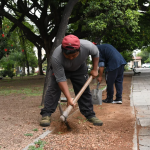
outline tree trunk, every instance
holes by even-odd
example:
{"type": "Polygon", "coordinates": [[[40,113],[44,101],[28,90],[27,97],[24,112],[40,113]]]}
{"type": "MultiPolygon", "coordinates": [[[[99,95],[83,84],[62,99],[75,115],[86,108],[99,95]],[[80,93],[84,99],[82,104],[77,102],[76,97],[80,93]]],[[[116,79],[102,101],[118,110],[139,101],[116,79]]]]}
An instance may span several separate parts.
{"type": "Polygon", "coordinates": [[[38,74],[41,75],[45,75],[43,74],[42,65],[42,58],[41,47],[37,47],[38,51],[38,64],[39,70],[38,74]]]}
{"type": "Polygon", "coordinates": [[[0,16],[0,27],[2,30],[2,16],[0,16]]]}
{"type": "Polygon", "coordinates": [[[16,67],[16,77],[20,72],[20,71],[19,67],[16,67]]]}
{"type": "Polygon", "coordinates": [[[44,86],[42,100],[41,105],[45,104],[44,103],[44,100],[45,96],[48,86],[49,85],[51,81],[50,80],[50,70],[51,60],[51,56],[56,47],[60,45],[62,40],[65,35],[66,29],[68,24],[69,18],[73,9],[73,8],[75,5],[79,0],[69,0],[64,10],[61,21],[59,27],[56,37],[51,50],[50,53],[50,57],[49,55],[47,62],[48,60],[48,63],[47,68],[45,81],[44,86]]]}
{"type": "Polygon", "coordinates": [[[26,75],[25,70],[25,64],[24,62],[22,69],[22,74],[25,75],[26,75]]]}
{"type": "Polygon", "coordinates": [[[35,72],[35,68],[33,66],[32,68],[32,74],[36,73],[35,72]]]}
{"type": "Polygon", "coordinates": [[[26,62],[27,72],[28,77],[30,73],[29,72],[29,64],[26,52],[24,49],[26,60],[26,62]]]}

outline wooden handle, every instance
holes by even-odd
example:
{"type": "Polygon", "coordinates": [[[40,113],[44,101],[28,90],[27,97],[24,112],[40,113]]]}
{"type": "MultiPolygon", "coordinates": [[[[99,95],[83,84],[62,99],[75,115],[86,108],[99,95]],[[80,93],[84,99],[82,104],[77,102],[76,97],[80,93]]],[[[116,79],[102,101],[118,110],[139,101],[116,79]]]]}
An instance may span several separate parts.
{"type": "MultiPolygon", "coordinates": [[[[73,101],[74,105],[76,103],[83,93],[92,80],[93,78],[91,75],[88,80],[86,82],[82,88],[76,96],[73,101]]],[[[61,121],[65,121],[67,118],[73,107],[74,106],[69,105],[63,113],[64,114],[60,116],[61,121]]]]}

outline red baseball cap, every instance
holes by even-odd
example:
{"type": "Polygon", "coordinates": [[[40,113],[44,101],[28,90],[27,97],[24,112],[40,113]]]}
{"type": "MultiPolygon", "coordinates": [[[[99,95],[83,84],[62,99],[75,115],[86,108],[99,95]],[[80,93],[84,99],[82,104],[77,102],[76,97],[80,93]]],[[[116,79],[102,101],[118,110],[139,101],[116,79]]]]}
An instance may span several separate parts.
{"type": "Polygon", "coordinates": [[[73,47],[75,49],[73,50],[81,48],[80,47],[80,41],[78,37],[74,35],[70,34],[72,35],[68,35],[63,38],[62,43],[62,47],[68,50],[72,50],[74,49],[69,49],[69,47],[73,47]]]}
{"type": "Polygon", "coordinates": [[[93,42],[91,42],[95,45],[97,45],[97,43],[93,42]]]}

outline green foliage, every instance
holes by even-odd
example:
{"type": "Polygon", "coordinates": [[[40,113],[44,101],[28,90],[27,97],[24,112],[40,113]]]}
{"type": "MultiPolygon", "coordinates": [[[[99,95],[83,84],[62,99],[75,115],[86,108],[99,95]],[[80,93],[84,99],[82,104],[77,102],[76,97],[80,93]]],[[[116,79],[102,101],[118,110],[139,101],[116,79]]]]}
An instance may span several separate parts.
{"type": "Polygon", "coordinates": [[[85,14],[81,15],[81,19],[79,20],[75,23],[70,25],[68,30],[71,34],[72,31],[77,30],[81,25],[81,30],[84,34],[85,35],[81,34],[81,37],[83,37],[91,41],[93,41],[99,44],[104,43],[108,43],[114,46],[119,52],[126,51],[132,51],[135,49],[140,48],[148,43],[148,37],[150,34],[148,33],[149,29],[148,30],[149,26],[146,22],[143,28],[142,24],[143,20],[149,20],[148,18],[142,20],[143,16],[139,11],[138,2],[137,0],[129,0],[131,1],[126,0],[122,1],[123,0],[101,0],[103,1],[97,0],[87,0],[86,3],[82,1],[83,6],[79,11],[78,9],[78,13],[81,13],[81,9],[84,13],[85,14]],[[139,22],[140,20],[141,24],[139,22]]]}
{"type": "Polygon", "coordinates": [[[104,44],[105,43],[109,43],[115,47],[119,52],[126,51],[124,50],[132,51],[137,48],[140,47],[142,47],[141,41],[139,36],[137,35],[140,33],[135,34],[137,33],[130,32],[127,28],[119,27],[117,28],[116,28],[112,30],[106,31],[105,35],[102,39],[104,44]]]}
{"type": "Polygon", "coordinates": [[[12,80],[13,76],[14,76],[16,75],[12,72],[14,71],[8,70],[7,72],[8,78],[9,76],[12,80]]]}
{"type": "MultiPolygon", "coordinates": [[[[0,36],[0,65],[3,69],[8,70],[13,70],[14,67],[18,67],[19,66],[23,67],[27,60],[28,60],[29,64],[29,66],[33,67],[37,67],[38,63],[37,56],[36,58],[35,53],[33,49],[34,45],[30,42],[27,39],[24,46],[24,49],[22,48],[22,44],[20,40],[20,32],[17,27],[13,32],[9,33],[9,29],[11,28],[12,24],[8,19],[4,18],[3,20],[3,24],[4,24],[2,29],[0,29],[0,31],[4,33],[4,37],[0,36]],[[8,23],[9,25],[9,26],[7,25],[8,23]],[[4,50],[7,49],[7,51],[4,50]]],[[[28,25],[31,29],[32,31],[33,26],[29,25],[29,23],[25,23],[27,27],[28,25]]],[[[12,75],[13,74],[9,75],[12,76],[12,75]]]]}
{"type": "Polygon", "coordinates": [[[9,27],[10,22],[9,24],[6,24],[5,21],[3,25],[1,29],[0,27],[0,61],[1,59],[2,58],[10,53],[10,50],[11,52],[14,48],[13,43],[13,37],[10,35],[9,34],[10,25],[9,27]]]}
{"type": "Polygon", "coordinates": [[[38,129],[36,128],[34,129],[32,130],[34,131],[38,131],[38,129]]]}
{"type": "Polygon", "coordinates": [[[6,77],[7,76],[11,78],[12,80],[13,76],[15,76],[15,75],[12,70],[1,70],[0,72],[0,76],[6,77]]]}
{"type": "Polygon", "coordinates": [[[3,57],[0,61],[0,66],[5,70],[12,70],[14,63],[15,62],[11,59],[10,59],[9,55],[8,57],[3,57]]]}
{"type": "Polygon", "coordinates": [[[141,62],[144,63],[150,63],[150,46],[142,48],[140,53],[137,54],[137,56],[143,57],[142,58],[141,62]]]}
{"type": "MultiPolygon", "coordinates": [[[[101,2],[98,0],[88,1],[88,6],[84,12],[85,16],[86,27],[92,31],[92,32],[97,34],[98,33],[103,30],[111,26],[111,27],[122,26],[126,26],[127,28],[131,28],[132,32],[139,31],[138,20],[140,13],[136,10],[138,10],[138,8],[136,4],[137,2],[137,0],[129,0],[131,1],[126,0],[122,1],[123,0],[117,0],[119,1],[114,0],[110,1],[110,0],[101,1],[101,2]]],[[[87,28],[86,29],[87,31],[87,28]]]]}
{"type": "Polygon", "coordinates": [[[33,134],[31,133],[27,133],[23,135],[27,136],[33,136],[33,134]]]}
{"type": "Polygon", "coordinates": [[[132,32],[128,29],[125,27],[118,27],[111,30],[107,30],[105,33],[105,34],[102,39],[103,42],[105,43],[109,43],[113,45],[117,50],[121,52],[126,50],[133,51],[135,49],[140,49],[144,46],[145,46],[149,45],[150,41],[150,25],[149,27],[147,20],[149,19],[146,17],[142,16],[140,16],[139,20],[140,32],[132,32]]]}
{"type": "Polygon", "coordinates": [[[33,146],[29,146],[28,150],[44,150],[44,145],[47,143],[45,141],[39,140],[37,141],[39,142],[35,142],[36,146],[37,147],[33,146]]]}
{"type": "Polygon", "coordinates": [[[7,75],[7,71],[5,70],[1,70],[0,72],[0,76],[6,77],[7,75]]]}
{"type": "Polygon", "coordinates": [[[127,62],[133,61],[132,60],[133,55],[132,57],[132,51],[124,51],[122,52],[121,53],[121,54],[124,58],[126,61],[127,62]]]}
{"type": "MultiPolygon", "coordinates": [[[[0,95],[4,95],[7,96],[5,95],[16,94],[23,94],[27,96],[41,96],[42,94],[43,87],[38,88],[34,87],[35,88],[28,87],[30,88],[23,88],[15,90],[10,88],[5,89],[1,90],[0,91],[0,95]]],[[[8,80],[7,80],[8,82],[10,81],[8,80]]],[[[1,86],[0,88],[2,88],[1,86]]]]}

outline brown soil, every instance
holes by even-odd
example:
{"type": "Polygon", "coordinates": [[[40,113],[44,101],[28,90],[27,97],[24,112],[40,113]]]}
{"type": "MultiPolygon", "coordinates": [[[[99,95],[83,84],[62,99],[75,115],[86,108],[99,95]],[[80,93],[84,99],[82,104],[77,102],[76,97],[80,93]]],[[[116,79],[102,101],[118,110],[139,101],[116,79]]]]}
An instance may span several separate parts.
{"type": "MultiPolygon", "coordinates": [[[[0,128],[0,150],[21,150],[24,148],[40,135],[47,130],[53,130],[52,134],[49,134],[42,140],[46,142],[44,149],[47,150],[69,150],[67,149],[76,150],[116,150],[132,150],[133,142],[132,143],[134,131],[135,117],[132,112],[132,108],[130,105],[130,92],[131,82],[132,76],[125,75],[123,85],[123,104],[110,104],[94,105],[94,110],[98,118],[103,121],[103,126],[95,126],[88,122],[85,118],[80,112],[77,105],[71,113],[67,120],[71,129],[69,131],[65,124],[61,122],[59,118],[60,113],[58,108],[51,118],[52,122],[50,127],[44,128],[39,126],[39,122],[41,118],[40,113],[41,96],[27,96],[27,94],[18,94],[13,92],[9,95],[5,93],[0,95],[0,121],[1,119],[0,128]],[[26,136],[31,134],[33,136],[26,136]]],[[[5,79],[0,81],[0,91],[7,90],[23,90],[27,88],[33,90],[41,91],[42,94],[44,82],[44,76],[38,76],[36,77],[24,77],[23,79],[17,78],[12,79],[14,80],[5,79]]],[[[96,79],[90,85],[91,90],[96,88],[96,79]]],[[[72,85],[68,81],[69,88],[73,98],[74,94],[72,89],[72,85]]],[[[106,85],[104,79],[100,86],[103,87],[106,85]]],[[[66,103],[62,103],[62,108],[65,109],[66,107],[66,103]]],[[[103,99],[106,98],[106,90],[103,93],[103,99]]]]}

